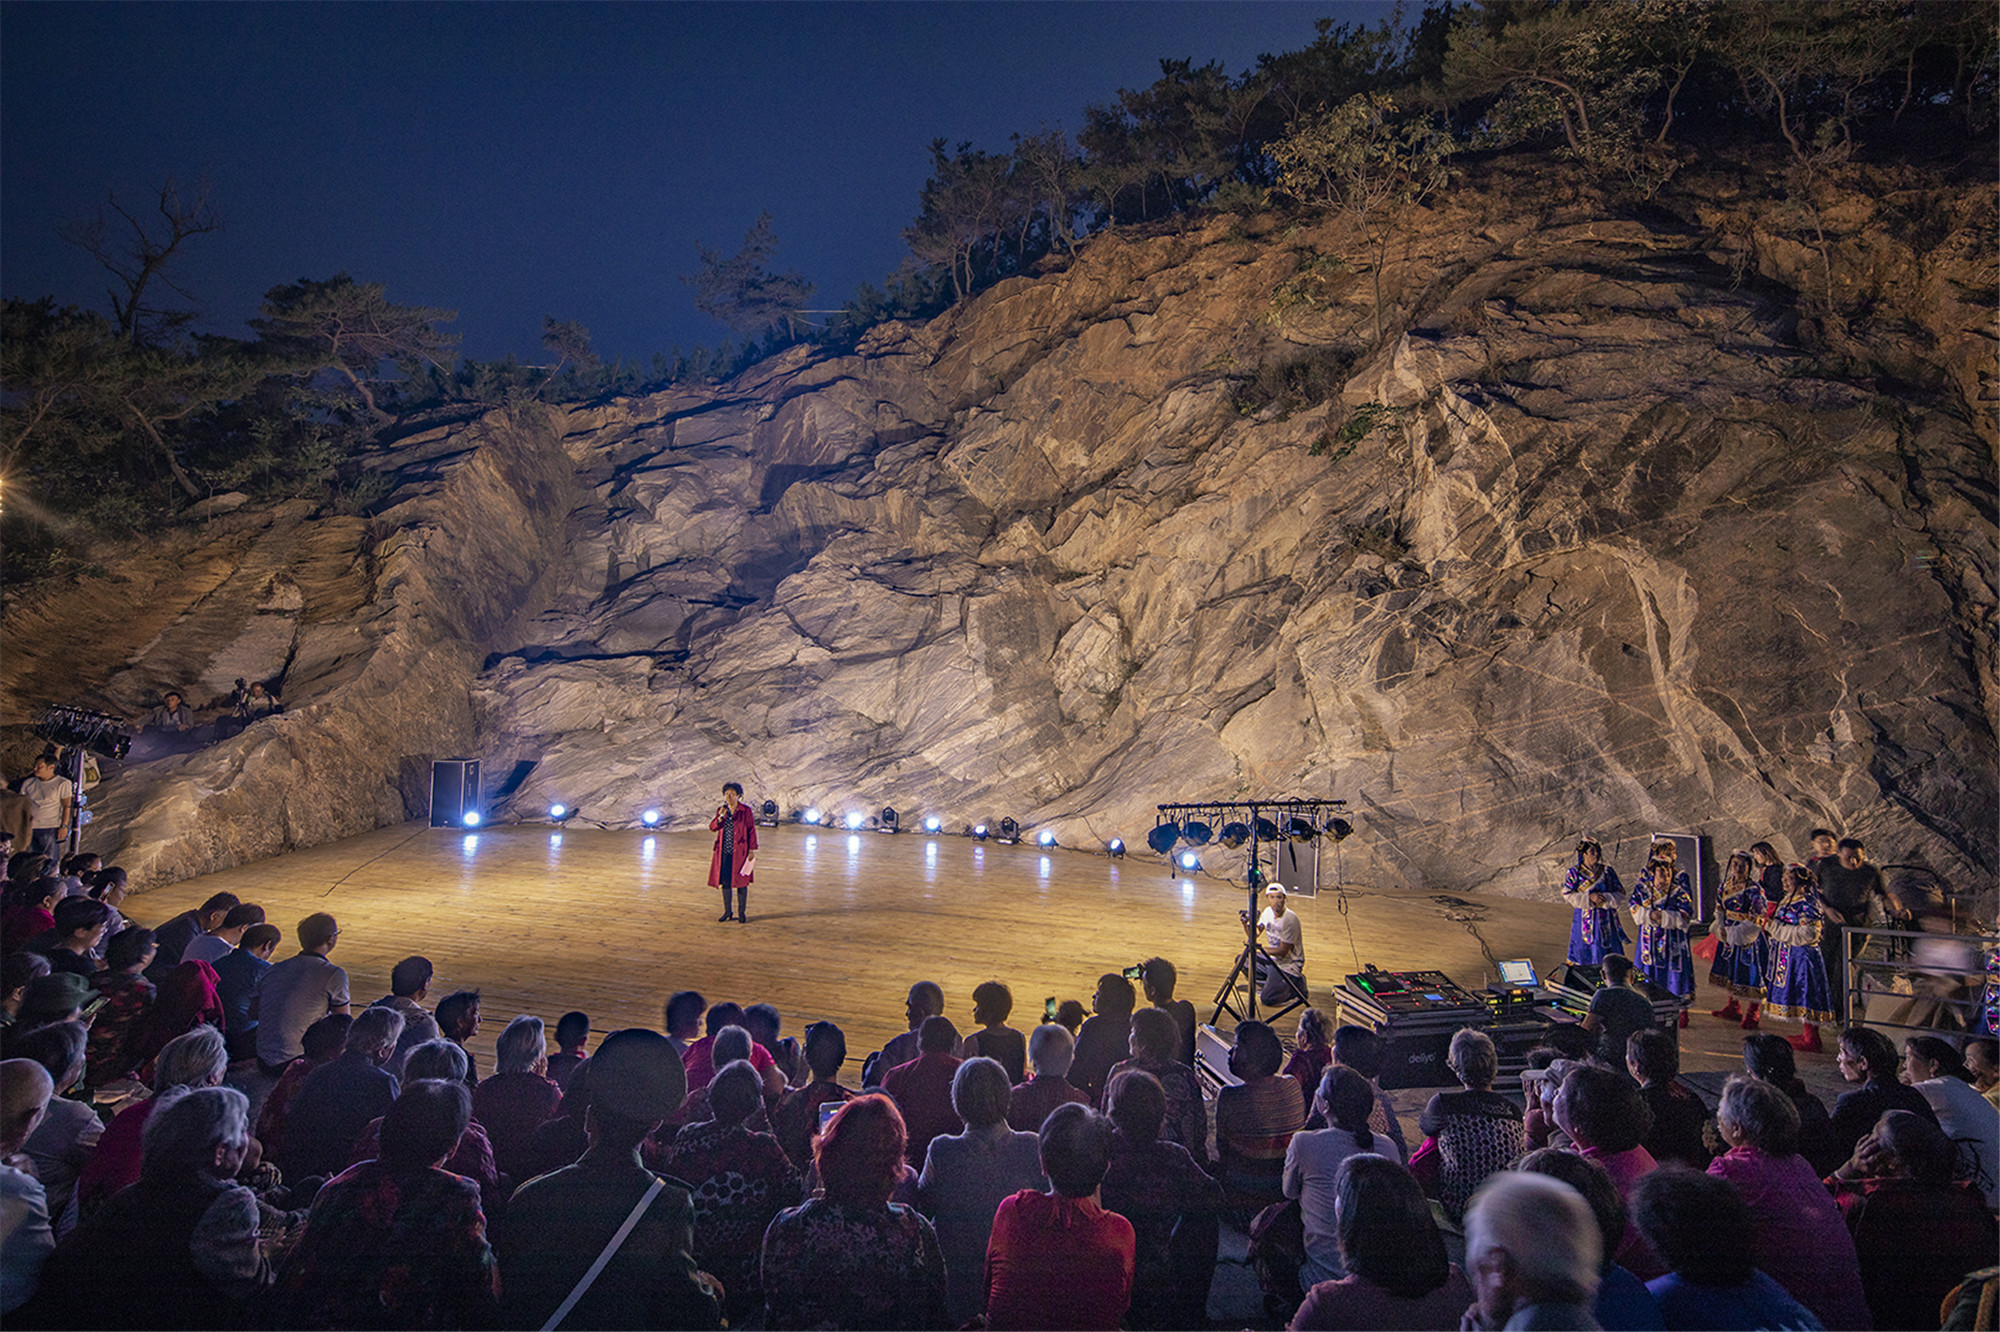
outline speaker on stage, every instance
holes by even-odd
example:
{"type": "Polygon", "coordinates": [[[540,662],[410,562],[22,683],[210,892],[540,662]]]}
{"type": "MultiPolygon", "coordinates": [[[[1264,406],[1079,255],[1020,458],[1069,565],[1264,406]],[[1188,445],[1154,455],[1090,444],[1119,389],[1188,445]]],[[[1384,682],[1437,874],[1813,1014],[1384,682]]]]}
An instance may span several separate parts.
{"type": "Polygon", "coordinates": [[[476,759],[453,759],[432,761],[430,813],[429,826],[434,827],[463,826],[465,813],[479,811],[480,762],[476,759]]]}

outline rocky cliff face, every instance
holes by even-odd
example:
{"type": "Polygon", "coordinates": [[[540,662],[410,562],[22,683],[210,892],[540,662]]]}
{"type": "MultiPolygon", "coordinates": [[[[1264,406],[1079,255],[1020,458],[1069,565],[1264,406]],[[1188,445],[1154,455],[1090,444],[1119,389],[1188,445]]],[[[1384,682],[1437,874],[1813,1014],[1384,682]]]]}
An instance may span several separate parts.
{"type": "MultiPolygon", "coordinates": [[[[168,680],[225,688],[246,657],[286,652],[288,713],[197,754],[140,765],[103,788],[104,827],[147,878],[176,877],[420,813],[428,757],[476,751],[527,817],[557,797],[610,824],[657,804],[674,827],[705,823],[721,781],[741,779],[754,799],[1052,826],[1068,845],[1141,838],[1159,801],[1344,797],[1359,831],[1342,849],[1350,882],[1546,893],[1576,833],[1595,832],[1628,864],[1649,830],[1701,830],[1723,851],[1764,837],[1797,852],[1816,823],[1859,832],[1881,860],[1921,863],[1974,891],[1996,870],[1992,192],[1873,185],[1834,228],[1846,319],[1800,324],[1817,257],[1763,224],[1758,197],[1714,176],[1639,212],[1492,173],[1404,227],[1382,273],[1390,337],[1375,346],[1366,248],[1341,220],[1262,215],[1177,234],[1100,236],[1060,272],[1008,282],[925,326],[883,326],[849,356],[794,350],[717,389],[495,416],[406,440],[379,459],[399,489],[368,521],[242,510],[131,564],[152,571],[84,616],[118,646],[82,673],[95,699],[131,707],[168,680]]],[[[46,594],[9,612],[10,645],[77,615],[75,594],[46,594]]],[[[10,681],[17,716],[76,679],[39,654],[10,681]]]]}

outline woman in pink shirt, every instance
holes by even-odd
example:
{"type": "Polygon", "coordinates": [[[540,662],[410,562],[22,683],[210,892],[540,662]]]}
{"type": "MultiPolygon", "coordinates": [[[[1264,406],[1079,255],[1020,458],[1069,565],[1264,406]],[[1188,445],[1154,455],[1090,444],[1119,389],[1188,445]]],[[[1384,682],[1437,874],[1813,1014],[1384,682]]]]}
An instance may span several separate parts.
{"type": "Polygon", "coordinates": [[[1053,1110],[1042,1125],[1039,1140],[1042,1169],[1053,1186],[1048,1193],[1024,1190],[1004,1200],[996,1213],[987,1252],[985,1278],[988,1327],[995,1329],[1118,1329],[1130,1304],[1135,1261],[1135,1231],[1128,1219],[1099,1205],[1099,1187],[1109,1166],[1112,1130],[1109,1120],[1084,1106],[1072,1103],[1053,1110]]]}

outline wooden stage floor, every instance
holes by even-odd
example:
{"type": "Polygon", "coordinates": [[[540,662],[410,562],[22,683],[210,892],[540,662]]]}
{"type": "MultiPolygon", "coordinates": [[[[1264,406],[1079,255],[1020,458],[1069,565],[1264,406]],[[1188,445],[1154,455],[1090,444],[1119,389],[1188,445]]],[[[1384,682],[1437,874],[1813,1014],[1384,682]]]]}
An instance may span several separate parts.
{"type": "MultiPolygon", "coordinates": [[[[133,895],[125,909],[136,922],[154,926],[224,888],[261,905],[285,934],[278,957],[295,952],[295,923],[314,910],[334,913],[343,931],[332,958],[347,970],[357,1005],[387,994],[390,967],[415,952],[437,965],[431,1001],[462,987],[482,990],[482,1030],[473,1044],[490,1072],[493,1040],[516,1013],[535,1013],[550,1026],[570,1008],[590,1013],[594,1040],[625,1025],[659,1026],[666,996],[691,987],[709,999],[776,1004],[791,1036],[822,1016],[841,1023],[851,1052],[843,1080],[856,1080],[861,1058],[903,1029],[906,987],[919,978],[941,983],[952,1020],[970,1031],[972,986],[998,978],[1015,994],[1014,1026],[1032,1026],[1046,996],[1088,1002],[1097,977],[1159,954],[1180,968],[1180,992],[1206,1021],[1240,943],[1241,888],[1207,875],[1170,876],[1159,862],[907,831],[896,835],[791,826],[763,830],[748,925],[718,923],[719,892],[706,886],[712,835],[493,825],[472,833],[407,824],[133,895]]],[[[1492,977],[1492,959],[1530,957],[1544,974],[1563,961],[1570,910],[1558,903],[1385,892],[1349,884],[1344,914],[1334,894],[1292,901],[1303,918],[1308,977],[1317,1005],[1331,1009],[1330,989],[1366,961],[1388,970],[1436,968],[1474,990],[1492,977]]],[[[1705,1016],[1682,1037],[1686,1068],[1740,1066],[1740,1032],[1705,1016]]]]}

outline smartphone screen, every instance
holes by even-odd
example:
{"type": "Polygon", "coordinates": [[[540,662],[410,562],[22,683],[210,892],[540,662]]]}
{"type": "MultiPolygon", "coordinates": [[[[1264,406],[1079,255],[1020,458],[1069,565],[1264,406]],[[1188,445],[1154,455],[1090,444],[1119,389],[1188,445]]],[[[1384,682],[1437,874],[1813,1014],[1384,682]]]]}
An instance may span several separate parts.
{"type": "Polygon", "coordinates": [[[1052,997],[1045,999],[1044,1022],[1051,1023],[1057,1021],[1057,1001],[1052,997]]]}

